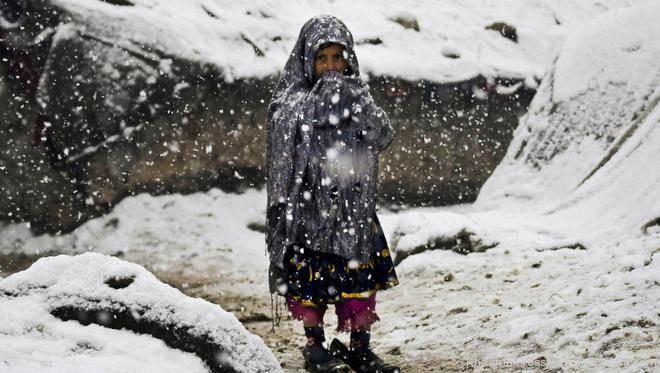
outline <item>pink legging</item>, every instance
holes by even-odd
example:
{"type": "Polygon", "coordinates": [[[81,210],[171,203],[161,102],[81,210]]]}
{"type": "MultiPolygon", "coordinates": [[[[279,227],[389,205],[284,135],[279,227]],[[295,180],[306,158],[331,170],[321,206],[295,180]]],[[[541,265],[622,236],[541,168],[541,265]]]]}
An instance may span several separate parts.
{"type": "MultiPolygon", "coordinates": [[[[373,323],[379,319],[375,311],[376,299],[375,293],[367,299],[348,299],[343,302],[335,303],[335,312],[338,318],[338,331],[345,331],[368,330],[373,323]]],[[[327,309],[327,305],[311,306],[305,306],[300,302],[291,297],[287,297],[287,307],[295,319],[302,320],[305,325],[323,325],[323,317],[327,309]]]]}

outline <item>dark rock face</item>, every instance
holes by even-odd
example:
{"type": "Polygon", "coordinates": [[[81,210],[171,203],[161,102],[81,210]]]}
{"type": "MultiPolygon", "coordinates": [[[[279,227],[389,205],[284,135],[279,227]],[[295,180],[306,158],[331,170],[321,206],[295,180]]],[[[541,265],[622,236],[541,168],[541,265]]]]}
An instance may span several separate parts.
{"type": "Polygon", "coordinates": [[[382,78],[371,79],[373,98],[385,107],[398,133],[392,144],[381,156],[381,195],[385,203],[402,203],[414,205],[441,205],[473,201],[482,185],[505,154],[520,115],[524,113],[534,94],[533,90],[525,88],[518,82],[501,79],[491,80],[480,76],[468,81],[441,84],[426,81],[412,82],[382,78]],[[521,85],[514,93],[506,95],[496,93],[496,87],[506,87],[521,85]]]}
{"type": "Polygon", "coordinates": [[[44,124],[40,119],[36,98],[39,78],[43,72],[54,30],[50,27],[57,24],[57,16],[51,13],[52,9],[44,4],[36,5],[26,1],[9,1],[1,3],[4,28],[0,28],[0,140],[2,144],[0,154],[0,219],[12,221],[30,221],[33,227],[45,227],[53,222],[57,224],[72,225],[67,221],[78,215],[72,186],[69,181],[69,175],[60,168],[54,166],[44,147],[36,145],[41,143],[41,127],[37,128],[37,123],[44,124]]]}
{"type": "MultiPolygon", "coordinates": [[[[0,141],[6,145],[0,153],[0,200],[2,220],[29,221],[36,232],[70,231],[88,219],[106,212],[125,197],[137,193],[190,193],[215,187],[238,192],[248,187],[262,187],[265,180],[265,112],[277,77],[225,81],[220,67],[188,61],[152,46],[132,42],[118,43],[99,30],[70,20],[62,10],[39,8],[29,12],[31,18],[23,20],[24,27],[1,31],[0,39],[8,60],[0,62],[0,106],[10,108],[0,113],[0,141]],[[15,68],[19,60],[40,78],[38,86],[15,68]]],[[[373,98],[389,115],[398,135],[381,157],[380,176],[380,202],[389,205],[437,205],[473,201],[483,183],[504,155],[519,115],[525,111],[534,93],[519,82],[477,77],[468,81],[440,84],[427,81],[413,82],[385,77],[370,77],[373,98]],[[515,86],[510,94],[498,94],[496,86],[515,86]]]]}
{"type": "Polygon", "coordinates": [[[236,368],[221,361],[218,357],[225,353],[224,347],[212,338],[207,336],[198,336],[190,332],[192,327],[181,326],[158,320],[142,320],[135,315],[140,315],[140,311],[132,310],[124,304],[118,304],[102,305],[98,304],[87,308],[72,306],[64,306],[52,310],[50,314],[64,321],[74,320],[79,322],[83,325],[96,324],[107,328],[129,330],[135,333],[148,335],[161,340],[170,347],[195,354],[207,364],[210,371],[214,373],[237,372],[236,368]]]}
{"type": "Polygon", "coordinates": [[[516,43],[518,39],[517,31],[516,27],[503,22],[495,22],[485,27],[487,29],[497,31],[501,35],[506,38],[516,43]]]}

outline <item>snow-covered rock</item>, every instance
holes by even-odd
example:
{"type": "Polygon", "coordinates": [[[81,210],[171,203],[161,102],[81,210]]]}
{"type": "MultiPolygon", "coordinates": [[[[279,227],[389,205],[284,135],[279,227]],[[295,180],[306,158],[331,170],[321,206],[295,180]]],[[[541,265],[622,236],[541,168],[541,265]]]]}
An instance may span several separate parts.
{"type": "Polygon", "coordinates": [[[201,299],[187,297],[177,290],[160,282],[141,266],[97,253],[87,253],[72,257],[64,255],[40,259],[27,270],[12,275],[0,281],[0,313],[3,321],[0,327],[0,367],[4,366],[12,371],[47,370],[85,371],[91,367],[96,371],[115,372],[129,370],[162,371],[209,371],[266,372],[280,371],[279,363],[260,338],[249,333],[235,317],[218,306],[201,299]]]}

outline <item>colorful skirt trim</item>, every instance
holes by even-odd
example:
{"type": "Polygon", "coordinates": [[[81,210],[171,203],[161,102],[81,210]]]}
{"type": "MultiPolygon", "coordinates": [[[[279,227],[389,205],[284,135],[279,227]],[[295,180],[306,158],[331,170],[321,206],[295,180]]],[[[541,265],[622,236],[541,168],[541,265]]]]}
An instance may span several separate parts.
{"type": "Polygon", "coordinates": [[[285,260],[284,282],[286,286],[286,295],[288,299],[292,299],[306,307],[311,307],[344,302],[351,299],[365,300],[375,296],[377,290],[382,290],[395,286],[399,283],[386,239],[377,216],[374,213],[373,235],[372,233],[373,247],[369,262],[359,265],[335,254],[314,252],[303,247],[296,250],[290,250],[285,260]]]}

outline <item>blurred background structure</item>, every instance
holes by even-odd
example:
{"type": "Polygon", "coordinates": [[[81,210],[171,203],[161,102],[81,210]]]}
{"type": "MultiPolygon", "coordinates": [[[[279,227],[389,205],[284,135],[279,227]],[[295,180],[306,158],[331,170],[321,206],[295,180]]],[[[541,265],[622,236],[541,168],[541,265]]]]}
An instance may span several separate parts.
{"type": "Polygon", "coordinates": [[[307,1],[294,7],[286,1],[233,3],[222,0],[200,0],[181,2],[134,0],[3,0],[0,12],[0,143],[4,144],[0,157],[0,220],[29,222],[34,232],[68,232],[87,220],[111,210],[122,198],[139,193],[188,193],[217,187],[229,192],[264,186],[265,114],[272,88],[303,22],[314,14],[335,12],[354,33],[363,77],[370,82],[372,95],[389,115],[399,135],[381,157],[379,202],[393,209],[409,206],[442,205],[474,201],[479,189],[503,157],[520,116],[525,113],[565,24],[600,11],[593,3],[577,10],[523,5],[514,13],[506,7],[451,2],[440,8],[434,3],[407,1],[385,10],[366,2],[333,4],[307,1]]]}

